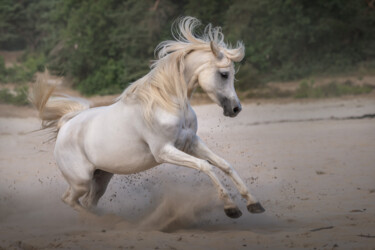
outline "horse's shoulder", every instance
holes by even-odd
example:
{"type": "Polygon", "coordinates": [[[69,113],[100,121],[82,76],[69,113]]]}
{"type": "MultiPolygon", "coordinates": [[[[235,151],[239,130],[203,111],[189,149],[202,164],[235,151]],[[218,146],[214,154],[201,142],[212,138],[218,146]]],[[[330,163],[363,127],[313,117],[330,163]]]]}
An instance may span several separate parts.
{"type": "Polygon", "coordinates": [[[156,108],[154,118],[159,125],[164,126],[174,126],[178,125],[181,121],[180,115],[172,113],[160,108],[156,108]]]}

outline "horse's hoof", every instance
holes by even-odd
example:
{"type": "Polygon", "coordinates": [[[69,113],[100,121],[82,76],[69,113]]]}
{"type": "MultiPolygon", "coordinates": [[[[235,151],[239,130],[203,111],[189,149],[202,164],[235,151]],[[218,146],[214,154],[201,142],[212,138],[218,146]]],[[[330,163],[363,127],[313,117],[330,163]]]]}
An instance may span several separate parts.
{"type": "Polygon", "coordinates": [[[236,207],[232,208],[228,208],[224,209],[225,212],[228,217],[235,219],[235,218],[239,218],[242,214],[242,212],[236,207]]]}
{"type": "Polygon", "coordinates": [[[261,213],[265,212],[265,210],[262,205],[258,202],[257,203],[251,204],[248,205],[247,208],[250,213],[261,213]]]}

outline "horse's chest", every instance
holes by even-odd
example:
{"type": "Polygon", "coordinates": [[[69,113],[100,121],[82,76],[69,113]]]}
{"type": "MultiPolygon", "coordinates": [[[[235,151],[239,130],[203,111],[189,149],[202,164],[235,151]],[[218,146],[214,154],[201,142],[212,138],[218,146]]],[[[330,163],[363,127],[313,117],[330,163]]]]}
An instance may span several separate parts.
{"type": "Polygon", "coordinates": [[[176,149],[177,148],[183,151],[187,151],[192,143],[196,134],[197,128],[196,119],[186,119],[182,124],[175,142],[176,149]]]}
{"type": "Polygon", "coordinates": [[[195,137],[197,130],[197,118],[194,112],[190,106],[183,115],[174,115],[164,111],[158,109],[157,115],[159,122],[161,131],[159,132],[162,134],[170,141],[174,143],[174,146],[179,149],[186,152],[189,148],[195,137]]]}
{"type": "Polygon", "coordinates": [[[193,141],[195,135],[195,131],[190,128],[184,128],[183,130],[182,128],[175,142],[175,147],[183,151],[187,151],[193,141]]]}

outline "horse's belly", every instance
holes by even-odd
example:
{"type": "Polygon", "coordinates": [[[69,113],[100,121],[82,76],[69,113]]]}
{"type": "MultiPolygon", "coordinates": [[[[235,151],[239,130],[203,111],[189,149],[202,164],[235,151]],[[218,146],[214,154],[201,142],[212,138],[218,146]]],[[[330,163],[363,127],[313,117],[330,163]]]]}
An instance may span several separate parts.
{"type": "Polygon", "coordinates": [[[125,162],[120,164],[117,164],[113,162],[108,162],[108,164],[104,163],[97,166],[97,168],[102,170],[116,174],[132,174],[141,172],[149,169],[154,167],[159,164],[154,160],[155,159],[151,156],[142,156],[135,160],[133,159],[130,161],[125,162]]]}
{"type": "Polygon", "coordinates": [[[92,163],[99,169],[109,172],[117,174],[129,174],[141,172],[151,168],[158,164],[155,160],[153,156],[146,145],[137,145],[131,142],[125,146],[121,147],[115,149],[110,147],[101,148],[100,152],[96,152],[91,158],[92,163]]]}

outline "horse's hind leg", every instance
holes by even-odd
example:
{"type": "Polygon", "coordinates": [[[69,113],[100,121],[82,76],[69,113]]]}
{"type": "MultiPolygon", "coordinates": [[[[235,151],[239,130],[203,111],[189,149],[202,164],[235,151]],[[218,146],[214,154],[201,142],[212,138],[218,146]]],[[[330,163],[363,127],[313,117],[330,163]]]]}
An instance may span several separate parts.
{"type": "Polygon", "coordinates": [[[82,207],[79,201],[79,198],[83,196],[84,194],[88,193],[90,189],[89,188],[90,185],[87,183],[80,183],[79,185],[75,184],[71,185],[69,194],[63,200],[64,202],[72,207],[76,210],[81,212],[82,211],[86,211],[86,209],[82,207]]]}
{"type": "Polygon", "coordinates": [[[85,207],[89,208],[93,206],[96,206],[100,198],[103,196],[110,181],[114,174],[101,170],[98,169],[94,171],[94,172],[90,190],[86,195],[83,200],[82,203],[85,207]]]}
{"type": "Polygon", "coordinates": [[[62,159],[57,157],[57,163],[62,173],[69,185],[67,191],[63,194],[62,199],[65,203],[69,205],[78,211],[87,211],[82,206],[79,199],[90,191],[93,173],[93,168],[92,164],[82,158],[81,160],[77,159],[79,157],[62,157],[62,159]],[[74,161],[69,160],[67,161],[63,159],[74,159],[74,161]]]}
{"type": "Polygon", "coordinates": [[[68,178],[64,175],[70,185],[67,190],[62,197],[63,202],[69,205],[79,212],[86,211],[88,211],[84,208],[83,208],[79,200],[81,197],[90,192],[91,180],[89,179],[80,179],[76,178],[74,179],[68,178]]]}

